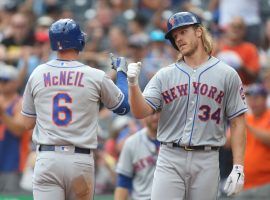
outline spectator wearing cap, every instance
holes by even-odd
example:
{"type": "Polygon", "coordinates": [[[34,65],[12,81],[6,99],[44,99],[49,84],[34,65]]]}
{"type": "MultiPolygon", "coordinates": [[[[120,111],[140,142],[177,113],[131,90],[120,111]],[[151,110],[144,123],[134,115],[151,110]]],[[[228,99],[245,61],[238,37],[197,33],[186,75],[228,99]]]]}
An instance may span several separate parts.
{"type": "Polygon", "coordinates": [[[18,122],[20,118],[21,102],[22,98],[20,96],[17,92],[17,85],[18,71],[14,67],[6,65],[2,62],[0,65],[0,193],[11,193],[20,191],[19,185],[20,177],[20,173],[22,172],[29,149],[30,137],[30,133],[25,131],[24,127],[18,122]]]}
{"type": "Polygon", "coordinates": [[[148,53],[145,60],[145,66],[148,66],[144,68],[143,67],[144,74],[145,72],[149,81],[155,73],[160,69],[165,66],[167,66],[171,63],[172,63],[174,59],[170,51],[170,47],[171,48],[165,40],[165,35],[163,31],[158,29],[151,31],[149,35],[150,41],[150,43],[148,53]]]}
{"type": "Polygon", "coordinates": [[[149,38],[149,37],[142,34],[132,34],[128,39],[129,55],[130,61],[128,62],[137,62],[142,61],[142,72],[139,78],[139,85],[142,90],[144,89],[149,80],[145,73],[144,72],[144,66],[146,56],[148,52],[149,38]]]}
{"type": "Polygon", "coordinates": [[[36,22],[35,31],[36,32],[48,32],[49,28],[53,22],[54,21],[53,18],[52,18],[49,16],[44,15],[44,16],[39,17],[36,22]]]}
{"type": "Polygon", "coordinates": [[[270,111],[267,107],[266,102],[267,92],[263,85],[259,84],[253,84],[246,88],[246,92],[247,102],[251,111],[246,117],[247,135],[247,140],[244,163],[245,169],[245,180],[244,189],[247,191],[240,194],[239,199],[268,199],[270,195],[270,141],[270,111]]]}

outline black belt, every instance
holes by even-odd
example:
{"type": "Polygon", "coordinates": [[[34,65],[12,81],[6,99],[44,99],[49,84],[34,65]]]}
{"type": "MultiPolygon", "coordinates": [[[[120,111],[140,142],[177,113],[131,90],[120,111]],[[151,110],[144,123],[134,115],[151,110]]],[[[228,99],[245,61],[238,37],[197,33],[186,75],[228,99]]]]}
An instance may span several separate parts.
{"type": "Polygon", "coordinates": [[[216,146],[207,146],[203,145],[195,146],[184,146],[177,143],[169,142],[161,142],[162,145],[165,145],[171,147],[175,147],[182,148],[187,151],[201,150],[206,151],[215,150],[215,151],[219,150],[220,147],[216,146]]]}
{"type": "MultiPolygon", "coordinates": [[[[56,151],[56,147],[58,147],[60,149],[62,148],[61,152],[62,151],[67,151],[68,146],[62,146],[46,145],[40,145],[38,150],[41,151],[56,151]]],[[[91,153],[91,149],[76,147],[75,145],[74,149],[74,153],[90,154],[91,153]]]]}

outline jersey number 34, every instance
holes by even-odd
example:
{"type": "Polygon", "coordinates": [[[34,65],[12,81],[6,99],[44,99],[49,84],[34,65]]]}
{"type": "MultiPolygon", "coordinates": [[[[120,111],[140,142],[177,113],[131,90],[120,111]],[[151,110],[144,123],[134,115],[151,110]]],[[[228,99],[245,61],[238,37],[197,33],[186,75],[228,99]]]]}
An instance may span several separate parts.
{"type": "Polygon", "coordinates": [[[202,105],[199,109],[202,113],[198,116],[200,120],[205,121],[209,120],[210,119],[216,121],[217,124],[219,124],[220,120],[220,116],[221,108],[219,108],[215,111],[212,114],[211,111],[211,107],[210,107],[207,105],[202,105]]]}

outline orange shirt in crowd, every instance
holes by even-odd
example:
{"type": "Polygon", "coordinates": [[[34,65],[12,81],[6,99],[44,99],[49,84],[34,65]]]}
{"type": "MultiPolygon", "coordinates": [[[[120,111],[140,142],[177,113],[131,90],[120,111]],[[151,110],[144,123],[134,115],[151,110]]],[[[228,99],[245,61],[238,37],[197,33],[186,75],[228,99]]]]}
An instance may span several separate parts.
{"type": "MultiPolygon", "coordinates": [[[[253,134],[247,129],[247,143],[246,147],[244,164],[245,176],[245,181],[244,188],[247,189],[259,186],[266,184],[270,184],[270,146],[263,143],[259,140],[255,138],[253,134]]],[[[259,118],[255,118],[252,114],[247,114],[247,123],[255,127],[266,130],[269,130],[270,135],[270,110],[268,110],[259,118]]]]}
{"type": "MultiPolygon", "coordinates": [[[[244,42],[240,44],[235,46],[229,46],[225,44],[221,44],[221,51],[228,50],[236,52],[240,57],[242,59],[243,65],[244,67],[249,69],[252,73],[253,71],[255,75],[256,74],[259,72],[260,68],[259,61],[259,57],[257,49],[255,45],[251,43],[247,42],[244,42]]],[[[251,83],[251,81],[252,77],[248,77],[247,74],[243,73],[244,72],[238,71],[239,75],[244,85],[245,84],[246,85],[251,83]]]]}

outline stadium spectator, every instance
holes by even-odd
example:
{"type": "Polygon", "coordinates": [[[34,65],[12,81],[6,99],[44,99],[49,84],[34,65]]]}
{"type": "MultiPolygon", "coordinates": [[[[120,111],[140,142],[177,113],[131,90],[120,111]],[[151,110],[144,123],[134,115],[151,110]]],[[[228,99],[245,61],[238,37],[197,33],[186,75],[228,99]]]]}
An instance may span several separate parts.
{"type": "Polygon", "coordinates": [[[239,55],[240,61],[238,68],[235,68],[238,72],[241,79],[244,85],[247,85],[253,83],[257,80],[259,71],[260,70],[259,61],[258,51],[255,45],[251,43],[244,40],[245,32],[245,24],[242,18],[240,17],[234,17],[228,26],[225,33],[224,37],[221,41],[219,48],[220,52],[228,51],[232,51],[239,55]]]}
{"type": "MultiPolygon", "coordinates": [[[[138,34],[134,34],[129,37],[128,40],[129,52],[130,62],[136,62],[142,60],[143,65],[144,65],[146,54],[147,56],[148,51],[149,41],[149,37],[139,33],[138,34]]],[[[144,89],[149,80],[146,74],[142,72],[140,77],[139,84],[141,89],[144,89]]],[[[143,67],[142,70],[143,71],[144,71],[143,67]]]]}
{"type": "Polygon", "coordinates": [[[262,72],[262,78],[263,84],[268,93],[267,98],[267,107],[270,108],[270,68],[267,69],[262,72]]]}
{"type": "Polygon", "coordinates": [[[263,70],[265,68],[270,68],[270,17],[265,23],[264,30],[264,34],[263,32],[260,48],[259,54],[260,56],[260,64],[263,70]]]}
{"type": "Polygon", "coordinates": [[[5,65],[6,64],[2,63],[0,65],[0,193],[17,193],[21,190],[19,186],[21,172],[22,172],[29,151],[30,141],[30,133],[25,131],[25,129],[21,125],[16,122],[20,114],[21,106],[21,98],[17,91],[17,83],[18,71],[14,67],[5,65]]]}
{"type": "Polygon", "coordinates": [[[24,88],[27,81],[34,69],[40,64],[44,63],[50,59],[56,58],[56,53],[52,51],[51,52],[48,32],[40,31],[36,32],[35,33],[34,38],[35,44],[31,47],[24,47],[22,53],[21,51],[21,56],[18,61],[18,65],[17,67],[20,71],[19,79],[19,83],[21,94],[24,90],[24,88]]]}
{"type": "MultiPolygon", "coordinates": [[[[0,49],[4,49],[5,53],[4,58],[7,63],[16,66],[20,57],[24,47],[31,46],[35,45],[34,44],[34,35],[28,15],[27,15],[23,13],[17,13],[12,16],[11,23],[11,31],[12,31],[10,35],[3,39],[0,45],[0,49]]],[[[4,57],[2,56],[0,55],[0,57],[4,57]]]]}
{"type": "Polygon", "coordinates": [[[150,32],[149,37],[150,39],[148,52],[145,58],[145,62],[144,65],[148,67],[146,67],[142,69],[143,73],[145,73],[147,77],[148,81],[149,81],[156,72],[163,67],[168,65],[173,62],[174,58],[170,51],[171,46],[166,44],[168,44],[165,40],[165,36],[164,32],[158,29],[150,32]]]}
{"type": "Polygon", "coordinates": [[[267,92],[263,85],[259,84],[253,84],[246,88],[246,92],[247,102],[251,110],[251,113],[247,114],[246,118],[247,134],[247,142],[246,147],[244,164],[245,168],[245,181],[244,188],[246,191],[239,195],[238,199],[265,199],[270,196],[270,155],[269,153],[270,149],[270,111],[267,107],[266,102],[267,92]]]}
{"type": "Polygon", "coordinates": [[[251,42],[256,45],[259,45],[259,41],[261,28],[260,7],[260,0],[238,0],[236,4],[234,0],[210,0],[209,3],[209,10],[213,12],[214,12],[218,9],[218,23],[221,29],[226,31],[230,23],[235,17],[239,16],[243,18],[245,24],[247,25],[245,39],[250,42],[251,42]]]}

